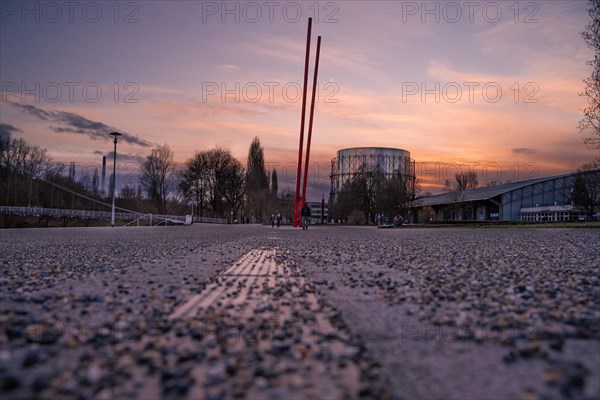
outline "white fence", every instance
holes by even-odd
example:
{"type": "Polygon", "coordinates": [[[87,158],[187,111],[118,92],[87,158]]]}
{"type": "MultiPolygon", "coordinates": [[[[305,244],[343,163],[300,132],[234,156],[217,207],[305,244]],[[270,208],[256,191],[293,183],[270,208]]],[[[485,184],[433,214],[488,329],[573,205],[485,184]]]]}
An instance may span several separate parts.
{"type": "Polygon", "coordinates": [[[193,220],[194,222],[205,223],[222,224],[226,224],[228,223],[227,219],[219,218],[199,217],[194,217],[193,220]]]}
{"type": "MultiPolygon", "coordinates": [[[[103,211],[96,211],[69,209],[60,209],[50,208],[30,207],[0,206],[0,213],[44,217],[54,217],[58,218],[65,217],[75,217],[92,219],[111,218],[111,212],[103,211]]],[[[182,224],[186,222],[186,216],[167,215],[145,214],[132,212],[115,212],[115,219],[128,221],[145,220],[150,221],[151,225],[153,222],[160,223],[167,223],[182,224]]],[[[227,219],[217,218],[194,217],[194,222],[202,223],[227,224],[227,219]]]]}

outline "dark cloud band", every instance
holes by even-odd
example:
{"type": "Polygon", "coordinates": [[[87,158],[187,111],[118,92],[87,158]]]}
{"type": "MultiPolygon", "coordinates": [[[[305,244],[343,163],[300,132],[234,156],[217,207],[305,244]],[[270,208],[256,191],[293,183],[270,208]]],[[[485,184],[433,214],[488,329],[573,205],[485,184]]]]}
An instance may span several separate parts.
{"type": "MultiPolygon", "coordinates": [[[[90,120],[80,115],[70,112],[50,110],[46,110],[30,105],[10,102],[13,106],[22,111],[38,118],[42,120],[61,125],[62,126],[49,126],[53,131],[59,133],[81,134],[95,140],[110,140],[109,132],[119,131],[115,128],[100,122],[90,120]]],[[[138,145],[144,147],[150,147],[154,144],[135,135],[123,133],[121,140],[128,143],[138,145]]]]}
{"type": "Polygon", "coordinates": [[[2,123],[1,125],[0,123],[0,139],[5,140],[11,137],[14,133],[18,132],[22,132],[22,130],[13,126],[9,124],[2,123]]]}

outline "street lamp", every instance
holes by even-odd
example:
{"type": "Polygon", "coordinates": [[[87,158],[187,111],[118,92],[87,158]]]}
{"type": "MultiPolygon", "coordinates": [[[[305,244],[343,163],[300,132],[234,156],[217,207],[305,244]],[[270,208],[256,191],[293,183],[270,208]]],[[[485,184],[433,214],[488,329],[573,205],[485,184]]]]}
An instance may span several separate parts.
{"type": "Polygon", "coordinates": [[[111,132],[110,135],[114,137],[114,142],[113,140],[114,145],[113,158],[113,178],[112,199],[112,203],[111,222],[111,226],[114,227],[115,221],[115,202],[116,180],[116,152],[117,140],[118,136],[122,136],[122,134],[117,132],[111,132]]]}

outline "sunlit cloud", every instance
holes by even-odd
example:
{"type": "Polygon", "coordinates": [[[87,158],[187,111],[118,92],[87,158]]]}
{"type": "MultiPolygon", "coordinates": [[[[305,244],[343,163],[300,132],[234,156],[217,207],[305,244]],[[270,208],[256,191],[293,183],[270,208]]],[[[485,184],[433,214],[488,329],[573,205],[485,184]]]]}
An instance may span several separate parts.
{"type": "Polygon", "coordinates": [[[240,67],[232,64],[221,64],[216,66],[218,67],[218,68],[225,71],[235,71],[240,70],[240,67]]]}
{"type": "MultiPolygon", "coordinates": [[[[502,7],[508,14],[496,24],[483,21],[479,15],[474,23],[423,23],[418,15],[406,22],[402,21],[402,3],[384,2],[343,2],[336,24],[314,23],[311,55],[310,85],[317,35],[322,35],[318,98],[313,127],[311,165],[319,171],[317,179],[328,179],[328,168],[338,149],[361,146],[399,147],[408,150],[417,162],[436,163],[498,164],[507,172],[535,164],[539,175],[571,171],[595,155],[582,144],[577,125],[586,102],[579,94],[589,70],[585,63],[592,55],[578,35],[587,20],[584,2],[540,2],[535,24],[515,23],[508,4],[502,7]],[[487,83],[490,96],[498,86],[503,91],[496,102],[481,93],[487,83]],[[457,99],[456,87],[463,91],[457,99]]],[[[218,145],[229,149],[244,164],[251,139],[257,135],[263,144],[267,164],[293,180],[298,149],[301,102],[298,93],[303,82],[306,23],[196,24],[169,30],[173,21],[192,18],[181,9],[169,8],[167,20],[159,2],[150,7],[157,15],[137,25],[126,37],[109,31],[97,50],[107,51],[120,44],[119,51],[131,56],[117,63],[91,65],[84,56],[68,65],[69,51],[87,51],[77,42],[87,37],[66,40],[64,49],[58,49],[42,70],[31,63],[17,68],[3,58],[3,80],[10,81],[53,79],[63,71],[62,80],[101,81],[107,92],[100,103],[33,102],[26,107],[3,107],[3,122],[19,129],[11,134],[48,148],[52,156],[66,160],[111,154],[112,146],[105,134],[110,130],[136,133],[120,140],[118,153],[140,161],[156,143],[168,143],[180,164],[198,151],[218,145]],[[137,104],[114,101],[108,87],[118,80],[122,84],[133,80],[138,85],[137,104]],[[145,43],[149,34],[153,43],[145,43]]],[[[45,52],[37,34],[26,42],[32,57],[45,52]]],[[[428,187],[439,190],[440,180],[427,179],[428,187]]],[[[322,181],[310,188],[320,196],[322,181]]],[[[2,45],[13,46],[3,35],[2,45]]]]}

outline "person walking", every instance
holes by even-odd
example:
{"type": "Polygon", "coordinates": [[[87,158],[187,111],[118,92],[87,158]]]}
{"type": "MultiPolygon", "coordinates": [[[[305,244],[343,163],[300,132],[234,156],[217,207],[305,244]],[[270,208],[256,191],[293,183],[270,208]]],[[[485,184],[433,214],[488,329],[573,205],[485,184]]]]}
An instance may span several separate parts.
{"type": "Polygon", "coordinates": [[[278,228],[279,228],[282,221],[282,218],[281,213],[278,212],[276,218],[276,223],[278,228]]]}
{"type": "Polygon", "coordinates": [[[305,203],[301,211],[302,221],[302,226],[303,230],[307,230],[310,223],[311,213],[309,206],[305,203]]]}

